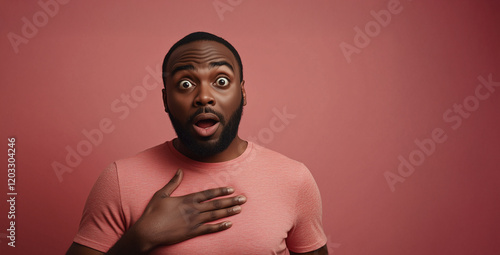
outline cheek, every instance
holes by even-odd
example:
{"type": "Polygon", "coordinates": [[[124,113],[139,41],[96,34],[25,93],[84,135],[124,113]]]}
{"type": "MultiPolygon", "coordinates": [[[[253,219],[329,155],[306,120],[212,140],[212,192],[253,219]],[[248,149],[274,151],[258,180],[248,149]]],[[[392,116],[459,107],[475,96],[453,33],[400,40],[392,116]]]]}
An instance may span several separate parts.
{"type": "Polygon", "coordinates": [[[229,92],[220,94],[218,100],[217,98],[217,103],[224,107],[228,107],[229,108],[234,109],[238,108],[241,100],[242,95],[241,93],[241,89],[235,86],[235,88],[228,91],[229,92]]]}
{"type": "Polygon", "coordinates": [[[167,104],[169,108],[171,114],[176,117],[182,117],[187,114],[188,111],[191,105],[191,102],[188,96],[184,95],[180,95],[175,93],[171,93],[171,94],[167,96],[167,104]]]}
{"type": "Polygon", "coordinates": [[[225,117],[227,121],[238,108],[240,104],[241,100],[241,92],[236,92],[236,91],[233,93],[221,94],[217,99],[217,101],[218,107],[215,108],[222,112],[223,112],[225,117]]]}

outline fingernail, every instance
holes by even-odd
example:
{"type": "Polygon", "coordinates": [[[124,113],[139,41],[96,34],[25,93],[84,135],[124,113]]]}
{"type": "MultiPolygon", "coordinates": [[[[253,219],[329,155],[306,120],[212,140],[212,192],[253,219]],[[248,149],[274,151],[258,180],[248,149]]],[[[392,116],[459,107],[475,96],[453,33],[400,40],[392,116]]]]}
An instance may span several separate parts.
{"type": "Polygon", "coordinates": [[[231,222],[227,221],[229,222],[224,222],[224,226],[227,228],[231,227],[232,226],[232,222],[231,222]]]}
{"type": "Polygon", "coordinates": [[[182,169],[178,169],[176,173],[176,177],[177,176],[180,174],[181,170],[182,169]]]}
{"type": "Polygon", "coordinates": [[[246,201],[246,197],[244,196],[238,196],[237,199],[238,202],[241,203],[245,202],[246,201]]]}
{"type": "Polygon", "coordinates": [[[231,187],[228,187],[227,190],[228,193],[233,193],[234,191],[235,190],[231,187]]]}
{"type": "Polygon", "coordinates": [[[239,205],[235,206],[232,208],[233,213],[234,212],[240,212],[241,210],[241,206],[237,206],[239,205]]]}

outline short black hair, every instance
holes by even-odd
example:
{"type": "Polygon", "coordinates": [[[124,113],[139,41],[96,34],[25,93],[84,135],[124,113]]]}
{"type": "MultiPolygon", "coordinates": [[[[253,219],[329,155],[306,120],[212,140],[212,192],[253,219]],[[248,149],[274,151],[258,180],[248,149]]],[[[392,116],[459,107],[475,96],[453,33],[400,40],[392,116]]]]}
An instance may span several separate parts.
{"type": "Polygon", "coordinates": [[[163,75],[162,75],[164,86],[166,88],[166,70],[168,61],[170,57],[174,50],[181,46],[192,42],[199,41],[214,41],[222,44],[230,50],[233,54],[236,59],[239,66],[240,76],[240,82],[244,81],[243,80],[243,68],[241,59],[237,51],[229,42],[222,38],[213,34],[207,32],[203,32],[195,32],[188,35],[184,37],[175,43],[170,49],[166,55],[163,62],[162,69],[163,75]]]}

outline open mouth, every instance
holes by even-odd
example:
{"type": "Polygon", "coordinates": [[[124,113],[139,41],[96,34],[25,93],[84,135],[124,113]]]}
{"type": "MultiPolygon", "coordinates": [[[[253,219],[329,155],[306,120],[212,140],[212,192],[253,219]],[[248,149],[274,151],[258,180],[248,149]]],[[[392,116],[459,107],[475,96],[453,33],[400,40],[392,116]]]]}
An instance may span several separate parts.
{"type": "Polygon", "coordinates": [[[198,115],[193,119],[193,127],[197,134],[203,137],[205,137],[213,135],[217,130],[219,126],[220,122],[219,118],[215,114],[211,113],[202,113],[198,115]]]}
{"type": "Polygon", "coordinates": [[[195,125],[201,128],[208,128],[216,124],[217,122],[216,120],[212,119],[202,119],[204,120],[200,120],[195,123],[195,125]]]}

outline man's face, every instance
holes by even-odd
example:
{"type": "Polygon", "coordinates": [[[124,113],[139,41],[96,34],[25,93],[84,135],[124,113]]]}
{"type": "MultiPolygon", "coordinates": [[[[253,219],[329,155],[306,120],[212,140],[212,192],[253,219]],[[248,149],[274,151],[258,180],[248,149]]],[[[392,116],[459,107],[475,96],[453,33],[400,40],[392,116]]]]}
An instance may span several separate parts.
{"type": "Polygon", "coordinates": [[[244,82],[240,82],[239,66],[232,52],[222,44],[212,41],[196,41],[181,46],[172,53],[166,67],[166,88],[163,94],[164,104],[179,139],[185,147],[195,154],[202,157],[214,155],[223,151],[228,147],[236,136],[242,113],[242,109],[246,102],[244,87],[244,82]]]}

